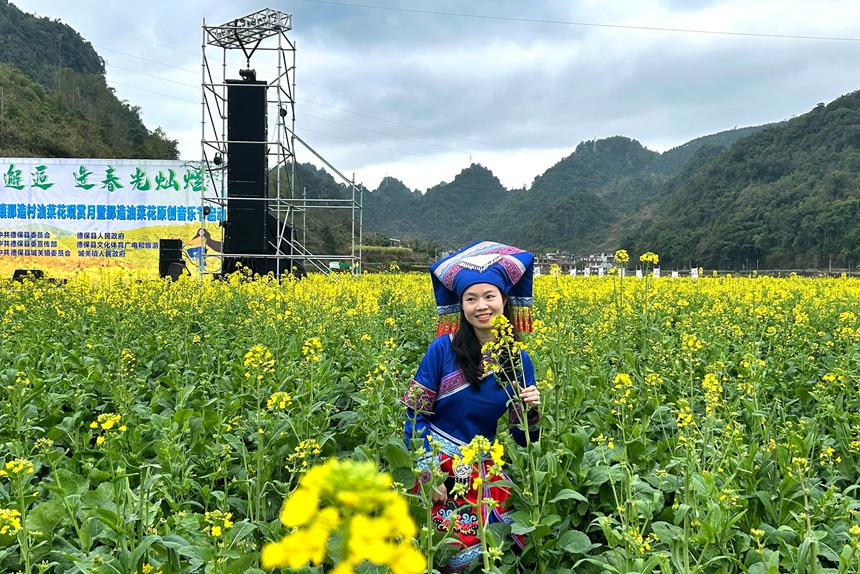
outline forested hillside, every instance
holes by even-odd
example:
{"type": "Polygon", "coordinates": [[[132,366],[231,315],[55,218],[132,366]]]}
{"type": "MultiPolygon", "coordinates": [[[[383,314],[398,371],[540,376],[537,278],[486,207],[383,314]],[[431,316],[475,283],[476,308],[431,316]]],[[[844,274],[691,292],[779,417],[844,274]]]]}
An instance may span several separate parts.
{"type": "MultiPolygon", "coordinates": [[[[481,171],[483,182],[466,193],[451,193],[453,184],[441,184],[422,194],[406,191],[390,182],[372,194],[367,209],[372,213],[396,189],[401,207],[399,221],[409,220],[406,209],[415,209],[413,234],[451,248],[477,238],[501,240],[537,251],[566,250],[579,254],[627,248],[634,254],[655,250],[667,266],[684,267],[688,265],[738,269],[746,268],[857,267],[860,260],[860,96],[857,91],[790,120],[771,125],[731,130],[697,139],[661,154],[650,151],[633,139],[619,137],[581,143],[573,153],[535,179],[530,189],[499,192],[491,173],[477,165],[461,173],[481,171]]],[[[390,226],[391,219],[367,217],[370,231],[401,233],[408,229],[390,226]]]]}
{"type": "Polygon", "coordinates": [[[757,266],[766,268],[856,266],[860,258],[860,92],[855,92],[825,105],[818,105],[808,113],[740,140],[709,163],[688,177],[677,182],[665,207],[640,236],[630,238],[638,249],[649,248],[662,254],[666,261],[735,268],[757,266]]]}
{"type": "Polygon", "coordinates": [[[72,28],[60,22],[27,14],[5,0],[0,0],[0,157],[78,157],[178,159],[177,142],[168,138],[160,128],[150,131],[144,125],[139,115],[140,109],[126,102],[120,102],[105,82],[103,62],[91,45],[72,28]]]}

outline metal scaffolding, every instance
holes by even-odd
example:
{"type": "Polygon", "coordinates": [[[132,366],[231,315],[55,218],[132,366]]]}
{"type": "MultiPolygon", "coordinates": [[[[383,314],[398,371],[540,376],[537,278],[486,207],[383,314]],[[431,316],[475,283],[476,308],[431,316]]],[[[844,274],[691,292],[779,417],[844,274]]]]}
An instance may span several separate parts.
{"type": "MultiPolygon", "coordinates": [[[[331,265],[347,264],[352,273],[361,274],[362,226],[362,190],[337,170],[296,134],[295,97],[296,44],[287,34],[292,28],[292,15],[267,8],[220,25],[210,27],[203,21],[202,62],[202,111],[201,164],[209,185],[201,198],[204,214],[216,208],[229,220],[231,199],[227,185],[228,144],[249,142],[230,142],[227,133],[228,101],[227,84],[230,71],[246,79],[256,79],[256,70],[251,67],[252,57],[258,55],[257,65],[262,65],[263,73],[274,75],[266,87],[266,155],[267,197],[251,200],[267,202],[267,214],[275,214],[279,223],[276,238],[267,237],[267,254],[233,253],[208,253],[200,259],[199,272],[204,273],[221,271],[226,258],[273,258],[277,276],[299,260],[304,270],[328,273],[331,265]],[[351,245],[349,254],[313,254],[305,247],[307,214],[319,209],[349,210],[351,217],[351,245]],[[305,198],[299,178],[295,152],[296,142],[300,144],[326,165],[351,191],[351,198],[305,198]],[[232,70],[236,65],[227,59],[239,50],[245,60],[245,68],[232,70]]],[[[220,230],[221,246],[225,240],[223,221],[220,230]]]]}

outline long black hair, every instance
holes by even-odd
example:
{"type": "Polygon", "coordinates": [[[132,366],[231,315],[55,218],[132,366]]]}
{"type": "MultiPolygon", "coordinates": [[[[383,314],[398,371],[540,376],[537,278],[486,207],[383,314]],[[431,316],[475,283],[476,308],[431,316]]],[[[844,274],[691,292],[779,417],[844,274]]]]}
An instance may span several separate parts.
{"type": "MultiPolygon", "coordinates": [[[[467,320],[461,306],[458,329],[452,338],[452,346],[456,356],[458,365],[469,383],[474,390],[479,390],[482,372],[481,368],[482,350],[482,344],[478,339],[473,327],[467,320]]],[[[499,359],[500,366],[509,381],[514,380],[515,374],[514,364],[510,356],[506,354],[499,359]]],[[[502,294],[505,300],[503,313],[510,323],[514,326],[514,315],[512,306],[508,297],[502,294]]],[[[515,340],[519,340],[519,335],[515,329],[514,334],[515,340]]]]}

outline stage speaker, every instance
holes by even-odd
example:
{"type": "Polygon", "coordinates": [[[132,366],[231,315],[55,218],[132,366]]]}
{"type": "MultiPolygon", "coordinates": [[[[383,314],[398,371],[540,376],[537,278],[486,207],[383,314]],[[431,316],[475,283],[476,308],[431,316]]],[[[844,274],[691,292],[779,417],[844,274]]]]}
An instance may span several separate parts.
{"type": "Polygon", "coordinates": [[[12,277],[13,281],[23,282],[24,279],[44,279],[44,271],[39,269],[15,269],[12,277]]]}
{"type": "Polygon", "coordinates": [[[177,281],[181,275],[190,275],[185,262],[181,261],[182,262],[173,262],[168,266],[167,274],[173,281],[177,281]]]}
{"type": "Polygon", "coordinates": [[[242,267],[250,270],[252,274],[264,275],[271,273],[278,277],[289,274],[300,278],[306,276],[302,259],[294,259],[294,229],[290,225],[280,221],[275,213],[271,211],[267,211],[265,219],[265,248],[263,252],[266,255],[278,255],[278,257],[225,257],[222,266],[222,278],[242,267]]]}
{"type": "Polygon", "coordinates": [[[228,181],[227,196],[231,198],[264,198],[267,196],[266,191],[267,187],[265,181],[228,181]]]}
{"type": "Polygon", "coordinates": [[[182,241],[179,239],[159,239],[159,277],[168,277],[171,264],[176,263],[184,264],[182,256],[182,241]]]}
{"type": "Polygon", "coordinates": [[[266,249],[266,201],[260,200],[233,198],[228,198],[223,247],[223,254],[264,254],[266,249]]]}
{"type": "Polygon", "coordinates": [[[228,197],[236,196],[253,197],[265,197],[267,177],[267,138],[266,97],[267,83],[263,81],[227,80],[227,191],[228,197]],[[237,187],[236,183],[251,184],[237,187]]]}

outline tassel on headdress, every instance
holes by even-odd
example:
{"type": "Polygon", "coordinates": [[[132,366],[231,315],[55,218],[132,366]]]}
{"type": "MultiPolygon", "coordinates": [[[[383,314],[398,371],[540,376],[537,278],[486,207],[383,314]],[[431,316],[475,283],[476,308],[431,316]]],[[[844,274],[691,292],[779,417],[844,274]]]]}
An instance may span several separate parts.
{"type": "Polygon", "coordinates": [[[446,334],[451,334],[456,333],[459,327],[459,315],[447,315],[437,317],[437,337],[446,334]]]}
{"type": "Polygon", "coordinates": [[[496,286],[508,297],[514,310],[515,328],[519,331],[532,332],[531,308],[532,302],[533,264],[534,258],[531,253],[499,243],[484,241],[475,243],[434,263],[430,268],[439,319],[437,323],[437,336],[457,332],[462,293],[471,286],[478,283],[488,283],[496,286]]]}

